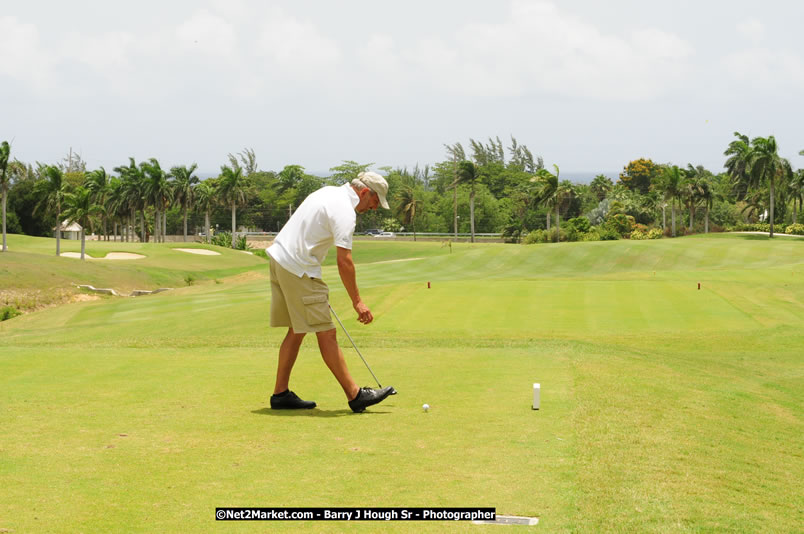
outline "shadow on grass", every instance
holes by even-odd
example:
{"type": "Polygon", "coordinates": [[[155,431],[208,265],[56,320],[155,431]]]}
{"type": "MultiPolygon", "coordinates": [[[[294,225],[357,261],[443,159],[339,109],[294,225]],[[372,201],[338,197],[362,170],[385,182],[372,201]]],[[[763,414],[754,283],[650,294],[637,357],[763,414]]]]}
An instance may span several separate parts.
{"type": "Polygon", "coordinates": [[[284,417],[319,417],[326,418],[339,417],[353,415],[377,415],[391,413],[380,411],[365,411],[360,414],[356,414],[349,409],[329,410],[323,410],[316,408],[308,410],[273,410],[267,407],[257,410],[253,410],[251,413],[259,415],[264,415],[284,417]]]}

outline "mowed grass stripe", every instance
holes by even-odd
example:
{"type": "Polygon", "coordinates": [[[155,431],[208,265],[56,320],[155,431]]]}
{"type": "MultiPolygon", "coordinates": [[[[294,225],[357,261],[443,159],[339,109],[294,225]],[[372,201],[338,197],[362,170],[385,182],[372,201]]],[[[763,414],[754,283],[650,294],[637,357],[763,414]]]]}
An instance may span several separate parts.
{"type": "MultiPolygon", "coordinates": [[[[48,524],[64,531],[184,532],[216,530],[211,511],[222,503],[247,506],[264,503],[300,506],[496,506],[499,513],[540,516],[540,527],[552,531],[797,531],[804,473],[797,444],[804,429],[804,372],[801,304],[804,290],[795,280],[804,273],[798,249],[787,243],[718,236],[640,243],[586,243],[537,246],[474,245],[415,261],[357,266],[361,292],[376,314],[375,325],[358,325],[334,268],[324,270],[336,308],[383,383],[394,385],[401,393],[361,416],[353,416],[311,338],[302,347],[291,388],[319,402],[319,409],[295,415],[267,409],[282,330],[267,327],[269,292],[264,263],[252,273],[145,298],[109,299],[51,309],[0,323],[0,415],[5,433],[0,446],[0,528],[23,532],[48,524]],[[532,382],[542,383],[542,411],[530,410],[532,382]],[[746,248],[750,268],[733,263],[746,248]],[[378,475],[394,481],[376,490],[378,475]]],[[[372,243],[363,259],[421,257],[412,244],[372,243]]],[[[361,386],[374,382],[344,337],[340,337],[349,366],[361,386]]],[[[446,525],[393,523],[382,527],[395,531],[440,531],[446,525]]],[[[299,523],[280,528],[338,532],[344,524],[299,523]]],[[[450,524],[450,528],[472,530],[484,527],[450,524]]],[[[370,532],[376,524],[357,525],[370,532]]]]}

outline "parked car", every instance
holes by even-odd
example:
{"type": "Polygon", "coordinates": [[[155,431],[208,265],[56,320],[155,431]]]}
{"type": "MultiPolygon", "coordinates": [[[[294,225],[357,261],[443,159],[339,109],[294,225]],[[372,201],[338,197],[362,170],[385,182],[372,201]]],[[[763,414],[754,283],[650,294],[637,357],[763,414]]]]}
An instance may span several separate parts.
{"type": "Polygon", "coordinates": [[[373,228],[375,229],[368,229],[363,232],[364,235],[375,235],[380,234],[384,231],[381,229],[373,228]]]}
{"type": "Polygon", "coordinates": [[[384,238],[391,237],[395,237],[395,234],[392,232],[386,232],[384,231],[377,234],[373,234],[374,237],[386,237],[384,238]]]}

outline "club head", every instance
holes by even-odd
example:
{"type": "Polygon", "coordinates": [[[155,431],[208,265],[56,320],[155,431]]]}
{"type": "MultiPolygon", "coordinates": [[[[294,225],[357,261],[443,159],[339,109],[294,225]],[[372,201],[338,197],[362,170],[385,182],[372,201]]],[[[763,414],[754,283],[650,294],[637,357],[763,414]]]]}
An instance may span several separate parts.
{"type": "Polygon", "coordinates": [[[393,387],[391,387],[391,390],[389,394],[391,395],[395,395],[397,394],[397,390],[393,387]]]}

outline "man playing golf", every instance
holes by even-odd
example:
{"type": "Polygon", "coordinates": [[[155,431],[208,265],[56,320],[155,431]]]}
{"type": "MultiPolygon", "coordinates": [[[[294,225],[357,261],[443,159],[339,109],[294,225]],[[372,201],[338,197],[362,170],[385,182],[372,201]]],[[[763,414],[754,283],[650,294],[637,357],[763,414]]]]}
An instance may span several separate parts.
{"type": "Polygon", "coordinates": [[[373,172],[362,172],[350,183],[339,187],[331,186],[323,187],[307,197],[277,235],[272,245],[266,250],[270,257],[271,302],[270,321],[271,327],[288,327],[288,331],[280,347],[275,388],[270,400],[272,409],[297,409],[314,408],[317,403],[303,400],[289,389],[290,375],[305,335],[314,331],[324,361],[343,389],[351,409],[356,413],[385,399],[394,390],[391,386],[381,389],[359,388],[350,374],[337,341],[336,330],[330,316],[327,285],[322,280],[321,264],[333,244],[337,250],[337,265],[341,279],[361,323],[368,324],[374,320],[370,308],[360,299],[351,252],[357,214],[376,209],[380,205],[388,210],[386,198],[388,185],[383,177],[373,172]]]}

